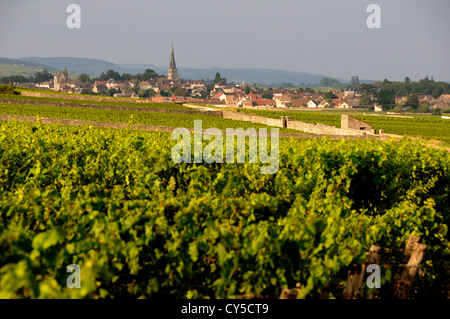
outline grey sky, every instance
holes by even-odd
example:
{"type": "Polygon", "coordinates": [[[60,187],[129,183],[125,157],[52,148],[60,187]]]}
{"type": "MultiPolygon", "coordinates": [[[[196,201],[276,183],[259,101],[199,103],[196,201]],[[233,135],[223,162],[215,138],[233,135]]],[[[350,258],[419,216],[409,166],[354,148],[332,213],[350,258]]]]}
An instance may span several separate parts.
{"type": "Polygon", "coordinates": [[[358,75],[360,79],[378,79],[403,80],[407,75],[413,80],[418,80],[426,75],[433,76],[435,80],[450,81],[450,0],[210,0],[129,0],[125,1],[105,0],[0,0],[0,57],[15,58],[29,56],[66,56],[96,58],[118,63],[145,63],[157,65],[168,65],[172,40],[178,67],[245,67],[272,68],[322,74],[348,79],[353,75],[358,75]],[[81,29],[68,29],[66,25],[66,8],[71,2],[81,6],[81,29]],[[367,14],[366,9],[371,2],[381,6],[381,29],[369,29],[366,25],[367,14]]]}

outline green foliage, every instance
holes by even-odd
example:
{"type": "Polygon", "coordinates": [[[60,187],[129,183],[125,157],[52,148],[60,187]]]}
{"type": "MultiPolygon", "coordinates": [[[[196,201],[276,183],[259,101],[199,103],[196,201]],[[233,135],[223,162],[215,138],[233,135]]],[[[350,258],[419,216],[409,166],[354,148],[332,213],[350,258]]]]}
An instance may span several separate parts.
{"type": "MultiPolygon", "coordinates": [[[[170,139],[170,134],[58,126],[29,123],[0,122],[0,298],[147,298],[166,297],[231,298],[250,292],[260,296],[278,296],[281,288],[301,286],[300,298],[315,298],[325,291],[328,297],[340,297],[348,270],[354,264],[361,264],[366,258],[365,252],[374,244],[397,251],[404,246],[410,233],[420,236],[428,246],[423,262],[424,268],[416,282],[412,297],[448,298],[449,243],[447,239],[450,192],[450,153],[405,142],[305,140],[288,139],[280,141],[280,169],[275,175],[261,175],[259,164],[176,164],[170,159],[171,147],[177,142],[170,139]],[[81,267],[81,289],[66,288],[66,266],[74,263],[81,267]]],[[[383,289],[391,288],[394,274],[392,267],[401,263],[399,254],[386,252],[381,260],[383,289]]],[[[379,297],[389,295],[382,289],[379,297]]]]}
{"type": "Polygon", "coordinates": [[[20,93],[15,90],[16,88],[15,86],[9,85],[1,85],[0,83],[0,94],[5,95],[19,95],[20,93]]]}
{"type": "Polygon", "coordinates": [[[336,89],[342,89],[346,87],[346,85],[342,83],[335,79],[331,78],[322,78],[320,82],[320,86],[325,87],[330,87],[336,89]]]}
{"type": "Polygon", "coordinates": [[[26,77],[23,75],[10,75],[8,76],[4,76],[0,78],[0,83],[4,84],[13,83],[19,83],[32,82],[32,77],[26,77]]]}
{"type": "Polygon", "coordinates": [[[83,73],[79,75],[78,78],[82,83],[85,83],[90,81],[90,79],[89,75],[88,75],[84,73],[83,73]]]}
{"type": "Polygon", "coordinates": [[[339,97],[337,96],[332,92],[326,92],[323,94],[323,98],[328,102],[331,103],[332,101],[332,99],[336,99],[339,97]]]}
{"type": "MultiPolygon", "coordinates": [[[[134,78],[140,81],[147,81],[155,78],[160,76],[154,70],[150,69],[146,69],[143,74],[141,74],[139,73],[134,76],[134,78]]],[[[123,74],[122,80],[130,79],[130,76],[127,74],[123,74]]]]}
{"type": "Polygon", "coordinates": [[[109,69],[106,73],[102,72],[99,77],[94,80],[105,81],[106,81],[110,79],[119,80],[130,80],[134,78],[139,81],[147,81],[151,79],[155,78],[159,76],[154,70],[150,69],[146,69],[143,74],[139,73],[138,73],[133,76],[127,73],[120,75],[120,73],[116,71],[109,69]]]}
{"type": "MultiPolygon", "coordinates": [[[[9,99],[13,99],[17,100],[17,104],[20,104],[20,101],[36,101],[41,102],[45,106],[49,102],[69,103],[76,104],[99,105],[107,105],[127,107],[137,107],[148,108],[167,109],[188,110],[192,110],[191,108],[185,107],[181,105],[169,103],[139,103],[139,99],[135,102],[125,102],[119,97],[112,101],[88,100],[80,100],[75,98],[71,98],[70,94],[67,98],[58,98],[36,97],[24,96],[5,95],[1,98],[9,99]]],[[[73,97],[77,97],[77,95],[73,97]]]]}
{"type": "Polygon", "coordinates": [[[314,112],[281,111],[260,110],[246,109],[238,109],[237,111],[242,113],[259,115],[260,116],[280,119],[280,117],[285,116],[291,117],[293,121],[299,121],[316,124],[319,123],[333,126],[340,127],[341,123],[341,114],[331,114],[314,112]]]}
{"type": "Polygon", "coordinates": [[[376,93],[377,99],[377,103],[382,106],[382,107],[384,111],[387,110],[393,109],[395,106],[395,97],[394,93],[388,90],[385,90],[383,89],[376,93]]]}
{"type": "Polygon", "coordinates": [[[421,104],[420,104],[417,110],[419,114],[420,113],[428,113],[430,112],[430,108],[429,103],[425,102],[421,104]]]}
{"type": "MultiPolygon", "coordinates": [[[[440,140],[450,146],[450,121],[439,118],[431,117],[425,117],[403,118],[384,116],[367,116],[356,114],[351,115],[366,122],[373,126],[376,130],[383,129],[387,133],[416,137],[421,137],[427,139],[440,140]]],[[[238,112],[240,112],[278,119],[282,116],[292,117],[292,121],[299,121],[316,124],[319,123],[333,126],[340,127],[341,123],[341,115],[321,112],[276,111],[244,109],[239,109],[238,112]]],[[[392,110],[399,113],[403,112],[402,107],[397,107],[392,110]]]]}
{"type": "MultiPolygon", "coordinates": [[[[431,139],[443,141],[445,144],[450,146],[450,121],[442,119],[437,117],[427,116],[422,117],[418,116],[413,118],[402,118],[382,116],[371,116],[355,115],[353,116],[370,124],[377,130],[384,129],[386,133],[389,133],[415,137],[421,137],[427,139],[431,139]]],[[[401,108],[398,109],[401,113],[401,108]]]]}
{"type": "Polygon", "coordinates": [[[435,98],[437,98],[442,94],[450,94],[450,84],[446,82],[440,82],[428,79],[428,76],[416,82],[411,82],[407,77],[404,82],[390,82],[386,80],[382,82],[382,87],[383,89],[392,91],[395,95],[400,97],[407,96],[411,94],[418,94],[431,95],[435,98]]]}
{"type": "MultiPolygon", "coordinates": [[[[173,113],[151,112],[120,110],[91,109],[87,108],[51,106],[39,105],[4,104],[0,103],[0,114],[47,117],[49,118],[70,119],[101,122],[118,123],[141,124],[153,126],[160,126],[194,128],[194,120],[202,120],[203,128],[210,128],[214,127],[223,130],[230,128],[270,128],[270,126],[248,122],[226,119],[221,117],[193,114],[173,113]]],[[[149,103],[150,107],[177,109],[177,104],[149,103]]],[[[298,133],[298,131],[290,129],[280,129],[280,132],[291,133],[298,133]]]]}
{"type": "Polygon", "coordinates": [[[187,92],[186,89],[179,87],[178,87],[174,89],[172,93],[174,97],[175,96],[178,96],[183,97],[187,96],[187,92]]]}
{"type": "Polygon", "coordinates": [[[400,113],[404,112],[403,108],[400,106],[395,106],[392,110],[393,112],[400,113]]]}
{"type": "Polygon", "coordinates": [[[359,84],[360,86],[359,77],[357,76],[353,76],[351,77],[350,86],[353,88],[357,87],[359,84]]]}
{"type": "Polygon", "coordinates": [[[42,70],[44,71],[34,73],[33,82],[38,83],[39,83],[51,80],[55,77],[52,74],[48,73],[47,69],[42,70]]]}
{"type": "Polygon", "coordinates": [[[376,96],[376,89],[374,85],[372,84],[360,84],[357,88],[361,93],[361,97],[358,104],[358,107],[370,108],[373,107],[374,101],[374,96],[376,96]]]}
{"type": "Polygon", "coordinates": [[[407,100],[405,104],[406,107],[410,107],[415,110],[417,109],[419,105],[419,101],[417,96],[414,94],[410,94],[407,98],[407,100]]]}

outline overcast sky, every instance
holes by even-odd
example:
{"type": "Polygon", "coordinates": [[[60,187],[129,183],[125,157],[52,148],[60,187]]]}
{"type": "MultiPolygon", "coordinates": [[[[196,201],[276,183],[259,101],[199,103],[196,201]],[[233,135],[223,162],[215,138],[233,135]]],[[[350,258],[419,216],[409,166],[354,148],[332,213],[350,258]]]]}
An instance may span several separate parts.
{"type": "Polygon", "coordinates": [[[403,80],[407,75],[413,80],[418,80],[426,75],[433,76],[435,80],[450,81],[450,0],[217,0],[4,0],[0,0],[0,57],[16,58],[29,56],[50,57],[82,57],[102,59],[116,63],[138,63],[168,66],[171,46],[173,41],[178,68],[191,67],[199,68],[217,66],[228,68],[241,67],[271,68],[322,74],[350,80],[351,75],[358,75],[360,79],[388,80],[403,80]],[[72,3],[78,4],[81,9],[81,29],[69,29],[66,24],[67,16],[66,7],[72,3]],[[366,12],[367,6],[374,3],[381,7],[381,29],[369,29],[366,24],[367,17],[371,14],[366,12]]]}

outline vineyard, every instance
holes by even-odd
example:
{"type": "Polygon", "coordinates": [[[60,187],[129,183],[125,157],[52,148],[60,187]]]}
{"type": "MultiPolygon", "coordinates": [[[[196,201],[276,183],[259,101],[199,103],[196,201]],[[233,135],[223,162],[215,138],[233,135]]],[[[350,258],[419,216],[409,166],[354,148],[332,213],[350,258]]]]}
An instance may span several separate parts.
{"type": "MultiPolygon", "coordinates": [[[[450,155],[447,151],[432,149],[406,141],[350,140],[334,141],[327,139],[280,139],[280,168],[275,175],[262,175],[258,164],[175,164],[171,159],[171,148],[177,141],[171,141],[170,133],[104,129],[0,121],[0,298],[243,298],[246,294],[262,298],[277,298],[284,288],[299,287],[299,298],[341,298],[349,270],[365,262],[367,252],[372,245],[381,246],[381,288],[375,290],[376,298],[391,298],[393,281],[402,261],[402,251],[410,235],[419,236],[428,247],[410,298],[448,298],[450,245],[448,239],[450,179],[450,155]],[[81,269],[81,289],[68,289],[66,266],[77,263],[81,269]]],[[[85,116],[92,120],[116,120],[114,112],[90,110],[75,111],[61,108],[21,106],[28,115],[45,115],[52,111],[58,116],[85,116]]],[[[173,113],[163,121],[177,121],[173,125],[189,125],[173,113]]],[[[18,106],[1,105],[1,112],[9,114],[18,106]]],[[[205,125],[218,126],[216,121],[205,125]]]]}
{"type": "MultiPolygon", "coordinates": [[[[382,116],[375,116],[361,115],[356,113],[351,115],[356,118],[366,122],[371,125],[378,131],[382,129],[387,133],[415,137],[420,137],[426,139],[441,140],[446,147],[450,146],[450,121],[442,119],[438,116],[406,118],[382,116]]],[[[299,121],[316,124],[319,123],[339,127],[341,124],[340,120],[341,118],[340,114],[334,114],[326,112],[290,111],[276,111],[262,110],[240,109],[239,112],[254,114],[266,117],[277,118],[281,116],[289,116],[295,121],[299,121]]]]}
{"type": "Polygon", "coordinates": [[[355,117],[372,125],[376,130],[383,129],[387,132],[406,136],[421,137],[427,139],[431,139],[443,141],[448,146],[450,146],[450,121],[442,119],[438,116],[419,117],[409,118],[405,118],[373,116],[355,115],[355,117]]]}
{"type": "Polygon", "coordinates": [[[318,112],[296,111],[278,111],[262,110],[244,109],[240,109],[237,111],[249,114],[255,114],[261,116],[275,118],[279,118],[283,116],[291,117],[293,121],[298,121],[315,124],[319,123],[332,126],[340,127],[341,123],[341,114],[334,114],[318,112]]]}
{"type": "MultiPolygon", "coordinates": [[[[122,110],[118,111],[114,110],[92,109],[73,107],[58,107],[42,105],[10,104],[0,103],[0,114],[46,117],[51,118],[68,119],[115,123],[141,124],[154,126],[179,127],[194,128],[194,120],[202,120],[204,128],[214,127],[224,131],[227,128],[241,128],[246,129],[251,127],[256,129],[263,128],[268,128],[270,133],[270,127],[266,125],[228,119],[212,116],[193,114],[149,112],[134,111],[122,110]]],[[[299,133],[299,130],[285,129],[278,130],[283,133],[299,133]]],[[[167,107],[162,103],[156,104],[160,108],[167,107]]]]}
{"type": "Polygon", "coordinates": [[[36,97],[19,95],[7,94],[1,94],[0,98],[5,99],[13,99],[20,103],[20,101],[35,101],[40,102],[44,105],[49,102],[51,103],[55,102],[62,103],[66,103],[96,105],[107,105],[129,107],[156,108],[179,110],[189,110],[191,109],[178,104],[172,103],[151,103],[125,102],[120,100],[120,98],[114,98],[115,101],[86,100],[72,99],[65,98],[43,97],[36,97]]]}

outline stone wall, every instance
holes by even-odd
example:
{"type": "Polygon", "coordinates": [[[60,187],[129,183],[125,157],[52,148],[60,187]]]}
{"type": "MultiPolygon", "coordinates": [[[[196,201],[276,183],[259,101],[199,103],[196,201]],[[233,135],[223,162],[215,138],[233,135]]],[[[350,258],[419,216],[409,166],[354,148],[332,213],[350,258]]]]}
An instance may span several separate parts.
{"type": "Polygon", "coordinates": [[[346,136],[352,136],[350,135],[359,136],[363,136],[367,134],[366,132],[346,129],[338,128],[332,126],[320,124],[307,123],[298,121],[287,121],[287,128],[299,130],[305,132],[317,134],[341,135],[346,136]]]}
{"type": "Polygon", "coordinates": [[[373,129],[371,125],[365,122],[348,115],[341,115],[341,128],[344,129],[350,129],[364,131],[369,131],[369,133],[373,129]]]}
{"type": "MultiPolygon", "coordinates": [[[[333,126],[318,124],[309,123],[297,121],[291,121],[290,118],[286,118],[284,123],[286,124],[285,128],[298,130],[304,132],[316,134],[337,135],[349,136],[353,135],[358,136],[363,136],[367,134],[367,132],[358,130],[337,128],[333,126]]],[[[283,118],[277,119],[258,116],[235,112],[223,111],[223,117],[231,119],[245,121],[249,121],[255,123],[259,123],[271,126],[279,127],[283,128],[283,118]]]]}
{"type": "Polygon", "coordinates": [[[281,119],[268,118],[259,116],[246,114],[238,112],[223,111],[222,110],[223,118],[236,120],[253,122],[254,123],[258,123],[270,126],[273,126],[283,128],[282,124],[281,119]]]}
{"type": "MultiPolygon", "coordinates": [[[[123,129],[127,129],[149,131],[155,131],[172,132],[176,127],[152,126],[140,124],[134,124],[130,125],[125,123],[99,122],[91,121],[68,119],[64,119],[40,117],[29,116],[9,115],[0,114],[0,121],[11,121],[30,122],[34,123],[39,121],[44,124],[69,125],[70,126],[90,126],[102,128],[123,129]]],[[[359,136],[353,135],[354,136],[337,135],[319,134],[287,133],[280,133],[279,138],[322,138],[326,137],[332,139],[336,139],[340,140],[347,139],[375,139],[386,140],[391,137],[376,135],[359,136]]],[[[270,131],[268,131],[266,136],[271,136],[270,131]]],[[[221,132],[226,136],[226,130],[221,132]]],[[[188,129],[193,133],[194,129],[188,129]]],[[[203,133],[206,129],[202,129],[203,133]]],[[[238,134],[237,132],[232,134],[238,134]]]]}

